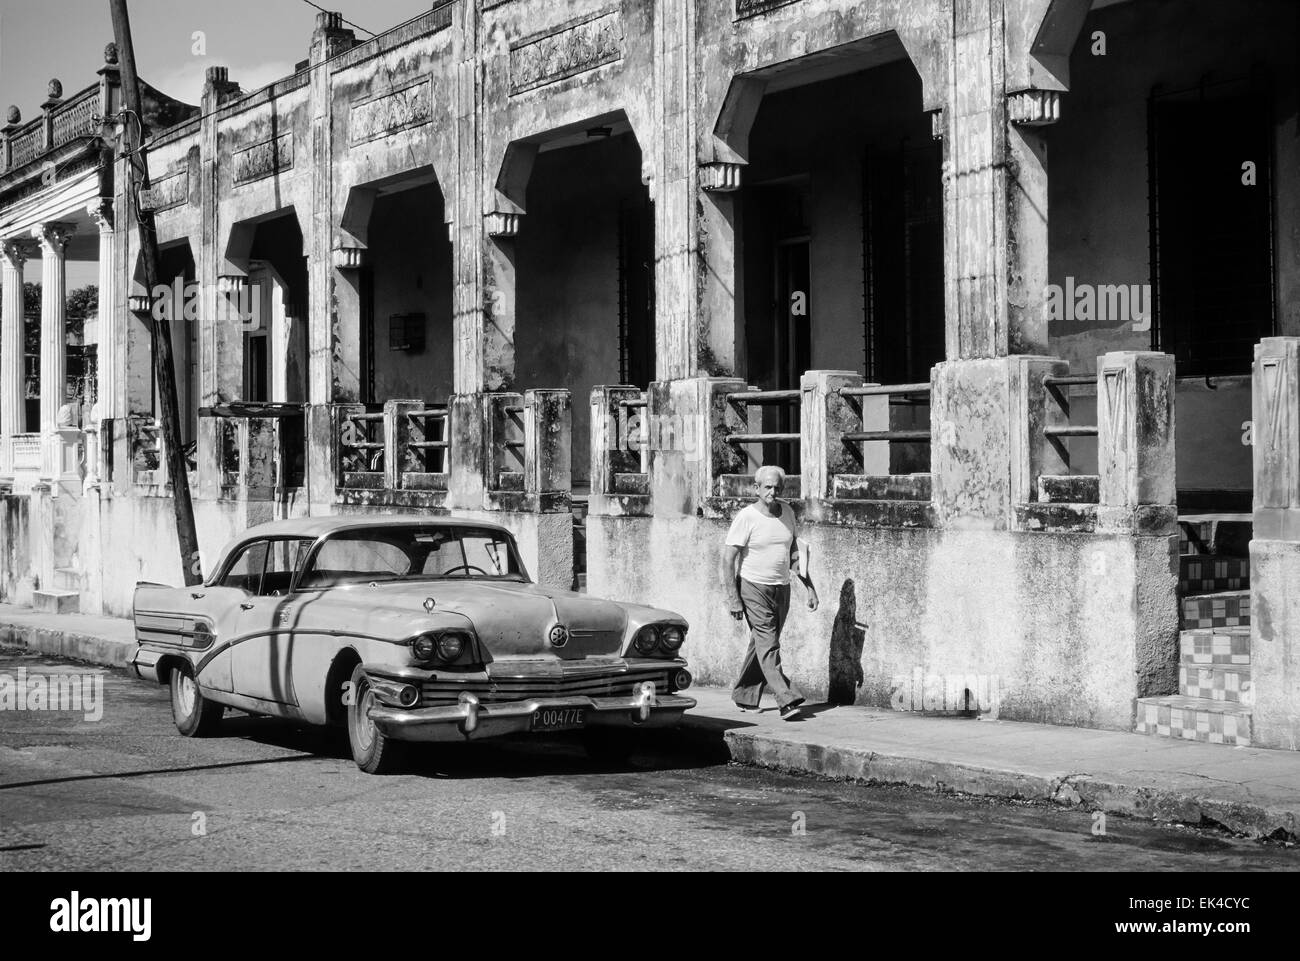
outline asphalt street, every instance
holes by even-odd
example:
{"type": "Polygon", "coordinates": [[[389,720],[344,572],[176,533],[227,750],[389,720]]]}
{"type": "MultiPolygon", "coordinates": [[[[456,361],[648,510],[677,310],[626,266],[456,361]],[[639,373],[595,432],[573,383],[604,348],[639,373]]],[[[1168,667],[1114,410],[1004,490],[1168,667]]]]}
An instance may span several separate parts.
{"type": "Polygon", "coordinates": [[[730,765],[721,749],[692,736],[670,733],[645,743],[629,762],[613,765],[592,762],[577,743],[560,738],[486,742],[420,750],[406,774],[373,778],[355,768],[342,737],[280,721],[229,713],[220,738],[181,738],[172,723],[166,690],[123,673],[10,650],[0,650],[0,677],[81,671],[103,675],[102,718],[45,710],[0,711],[0,870],[277,870],[281,869],[464,870],[644,869],[655,870],[1031,870],[1108,871],[1297,870],[1300,850],[1275,843],[1246,840],[1211,831],[1111,817],[1102,825],[1088,812],[832,782],[730,765]]]}

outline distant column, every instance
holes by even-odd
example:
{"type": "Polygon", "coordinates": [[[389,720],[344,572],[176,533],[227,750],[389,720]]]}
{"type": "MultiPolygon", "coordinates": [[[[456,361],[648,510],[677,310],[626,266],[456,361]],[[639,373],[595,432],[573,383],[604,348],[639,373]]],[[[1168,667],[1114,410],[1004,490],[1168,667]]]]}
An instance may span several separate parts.
{"type": "Polygon", "coordinates": [[[12,476],[11,437],[25,429],[23,378],[24,359],[23,348],[24,302],[23,267],[28,255],[22,245],[12,240],[0,241],[0,285],[3,291],[3,303],[0,309],[0,476],[12,476]]]}
{"type": "Polygon", "coordinates": [[[39,241],[42,253],[41,361],[40,401],[42,446],[44,453],[42,471],[42,479],[57,480],[62,472],[62,453],[58,419],[59,409],[66,401],[66,279],[65,248],[72,231],[69,224],[49,223],[33,228],[32,235],[39,241]]]}
{"type": "Polygon", "coordinates": [[[116,296],[116,273],[114,269],[115,244],[112,201],[106,197],[89,204],[88,211],[99,228],[98,283],[98,331],[96,395],[100,419],[120,417],[121,370],[122,344],[125,335],[114,307],[116,296]]]}

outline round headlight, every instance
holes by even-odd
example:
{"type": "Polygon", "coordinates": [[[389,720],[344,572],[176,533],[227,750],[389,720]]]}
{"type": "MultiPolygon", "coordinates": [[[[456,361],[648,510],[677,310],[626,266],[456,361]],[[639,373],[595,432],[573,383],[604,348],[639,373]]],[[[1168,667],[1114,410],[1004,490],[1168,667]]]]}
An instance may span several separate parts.
{"type": "Polygon", "coordinates": [[[680,626],[674,625],[668,625],[663,630],[660,636],[661,645],[667,651],[675,651],[681,647],[685,638],[685,632],[680,626]]]}
{"type": "Polygon", "coordinates": [[[641,654],[648,655],[654,652],[659,642],[659,633],[653,625],[647,625],[639,630],[634,639],[634,647],[641,654]]]}
{"type": "Polygon", "coordinates": [[[445,661],[453,661],[460,657],[465,648],[465,639],[463,635],[454,633],[449,633],[441,636],[437,643],[439,657],[445,661]]]}
{"type": "Polygon", "coordinates": [[[421,635],[413,640],[411,645],[413,654],[418,660],[431,660],[437,655],[437,639],[432,635],[421,635]]]}

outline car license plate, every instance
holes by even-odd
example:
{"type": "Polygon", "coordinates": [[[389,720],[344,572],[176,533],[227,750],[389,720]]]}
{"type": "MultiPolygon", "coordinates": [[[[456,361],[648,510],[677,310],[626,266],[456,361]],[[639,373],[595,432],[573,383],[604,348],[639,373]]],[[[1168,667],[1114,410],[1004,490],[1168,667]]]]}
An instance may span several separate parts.
{"type": "Polygon", "coordinates": [[[586,710],[582,708],[542,708],[532,714],[531,732],[548,732],[580,729],[585,727],[586,710]]]}

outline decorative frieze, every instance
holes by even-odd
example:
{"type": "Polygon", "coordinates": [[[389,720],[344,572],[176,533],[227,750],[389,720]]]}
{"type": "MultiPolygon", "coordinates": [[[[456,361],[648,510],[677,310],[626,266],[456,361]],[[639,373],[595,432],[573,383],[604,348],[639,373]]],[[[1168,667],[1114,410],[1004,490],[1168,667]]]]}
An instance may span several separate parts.
{"type": "Polygon", "coordinates": [[[757,16],[794,3],[800,0],[735,0],[735,20],[737,21],[757,16]]]}
{"type": "Polygon", "coordinates": [[[278,136],[236,152],[232,155],[233,171],[233,180],[236,185],[252,182],[291,169],[293,165],[293,135],[291,130],[278,136]]]}
{"type": "Polygon", "coordinates": [[[510,52],[511,94],[517,94],[582,73],[621,59],[624,51],[624,35],[621,14],[617,8],[599,13],[547,35],[528,38],[512,46],[510,52]]]}
{"type": "Polygon", "coordinates": [[[1025,90],[1008,95],[1007,101],[1009,121],[1014,124],[1029,126],[1038,126],[1051,124],[1059,121],[1060,111],[1060,95],[1059,91],[1037,90],[1025,90]]]}
{"type": "Polygon", "coordinates": [[[739,190],[741,185],[741,173],[743,165],[735,163],[719,162],[713,162],[702,165],[700,169],[700,185],[703,190],[714,192],[733,192],[739,190]]]}
{"type": "Polygon", "coordinates": [[[490,237],[507,238],[517,237],[521,224],[523,214],[495,211],[486,214],[484,219],[486,232],[490,237]]]}
{"type": "Polygon", "coordinates": [[[142,210],[158,212],[187,203],[189,190],[188,175],[188,167],[183,167],[176,172],[160,178],[152,183],[150,189],[140,191],[140,205],[142,210]]]}
{"type": "Polygon", "coordinates": [[[349,117],[349,145],[354,146],[387,136],[402,130],[431,121],[433,103],[431,79],[425,79],[352,106],[349,117]]]}

